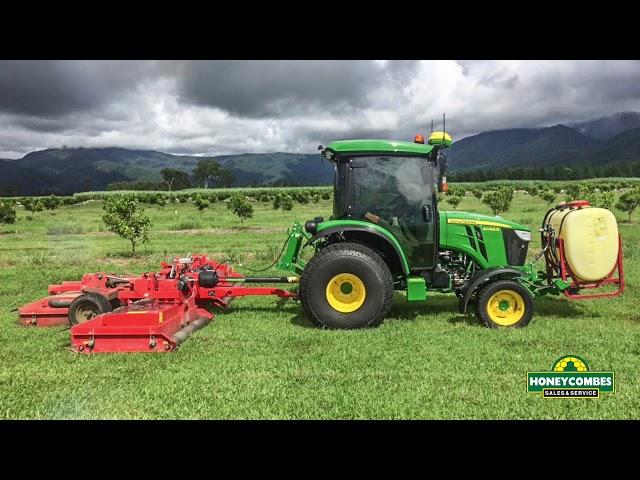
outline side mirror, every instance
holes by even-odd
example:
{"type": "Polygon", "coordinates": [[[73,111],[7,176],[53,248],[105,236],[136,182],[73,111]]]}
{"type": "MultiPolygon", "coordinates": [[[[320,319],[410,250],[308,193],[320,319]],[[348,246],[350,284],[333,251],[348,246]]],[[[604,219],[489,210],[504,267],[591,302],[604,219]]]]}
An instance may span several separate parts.
{"type": "Polygon", "coordinates": [[[443,151],[439,156],[438,166],[439,168],[440,175],[442,176],[446,174],[446,169],[447,163],[445,155],[443,151]]]}
{"type": "Polygon", "coordinates": [[[442,192],[448,190],[448,187],[446,183],[446,169],[447,165],[446,156],[443,150],[440,150],[437,155],[438,179],[438,190],[442,192]]]}

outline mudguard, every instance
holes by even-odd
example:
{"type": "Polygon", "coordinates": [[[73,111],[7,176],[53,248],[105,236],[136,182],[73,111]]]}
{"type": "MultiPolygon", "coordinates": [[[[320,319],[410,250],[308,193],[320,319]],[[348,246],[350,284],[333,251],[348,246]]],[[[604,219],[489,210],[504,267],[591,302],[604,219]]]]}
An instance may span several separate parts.
{"type": "Polygon", "coordinates": [[[514,267],[493,267],[476,273],[462,291],[462,294],[458,305],[460,313],[466,313],[468,303],[470,298],[479,286],[494,277],[501,275],[511,278],[517,277],[526,276],[526,273],[514,267]]]}
{"type": "Polygon", "coordinates": [[[409,268],[403,253],[399,247],[389,240],[389,238],[375,229],[375,228],[363,226],[344,226],[331,227],[321,231],[312,236],[305,244],[303,248],[312,244],[319,239],[335,233],[343,231],[347,232],[351,231],[364,232],[374,235],[382,239],[392,247],[398,257],[398,260],[405,275],[409,275],[409,268]]]}

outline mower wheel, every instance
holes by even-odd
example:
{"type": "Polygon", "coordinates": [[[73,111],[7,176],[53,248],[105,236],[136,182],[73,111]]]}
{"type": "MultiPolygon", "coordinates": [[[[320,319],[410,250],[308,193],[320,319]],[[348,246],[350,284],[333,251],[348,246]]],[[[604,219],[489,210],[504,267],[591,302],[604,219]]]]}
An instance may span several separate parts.
{"type": "Polygon", "coordinates": [[[376,326],[380,324],[390,309],[394,292],[392,276],[388,267],[377,252],[363,245],[349,242],[342,242],[330,245],[318,251],[305,267],[300,279],[299,297],[304,310],[313,324],[321,327],[341,329],[353,329],[376,326]]]}
{"type": "Polygon", "coordinates": [[[478,293],[475,307],[478,318],[491,328],[519,328],[528,325],[534,315],[534,303],[533,298],[529,291],[517,282],[513,280],[500,280],[489,283],[478,293]]]}
{"type": "Polygon", "coordinates": [[[68,319],[71,325],[83,323],[103,313],[112,311],[112,306],[108,299],[101,295],[94,293],[84,293],[76,298],[69,307],[68,319]]]}

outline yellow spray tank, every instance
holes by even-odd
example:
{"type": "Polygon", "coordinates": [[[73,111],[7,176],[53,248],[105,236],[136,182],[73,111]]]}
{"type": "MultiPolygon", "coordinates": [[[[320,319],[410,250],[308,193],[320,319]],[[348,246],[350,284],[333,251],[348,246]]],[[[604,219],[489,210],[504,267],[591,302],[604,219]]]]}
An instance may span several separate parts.
{"type": "MultiPolygon", "coordinates": [[[[560,205],[548,213],[545,219],[545,224],[549,224],[555,233],[555,238],[563,240],[565,260],[572,272],[575,282],[596,282],[607,278],[615,267],[618,258],[619,242],[617,221],[613,213],[607,209],[592,207],[586,202],[571,202],[571,204],[560,205]]],[[[558,250],[555,255],[560,256],[558,250]]]]}

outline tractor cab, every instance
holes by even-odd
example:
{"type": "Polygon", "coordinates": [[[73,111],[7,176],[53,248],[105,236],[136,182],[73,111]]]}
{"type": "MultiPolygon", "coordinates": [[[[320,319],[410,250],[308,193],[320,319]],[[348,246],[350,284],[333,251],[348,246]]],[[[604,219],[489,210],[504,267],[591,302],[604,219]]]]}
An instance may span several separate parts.
{"type": "Polygon", "coordinates": [[[438,217],[436,192],[446,189],[444,149],[451,144],[451,137],[443,132],[434,132],[426,145],[419,134],[413,142],[377,140],[350,140],[333,142],[325,148],[320,147],[322,156],[335,164],[334,201],[332,220],[360,220],[380,225],[392,233],[401,245],[413,270],[430,269],[437,260],[438,217]]]}

